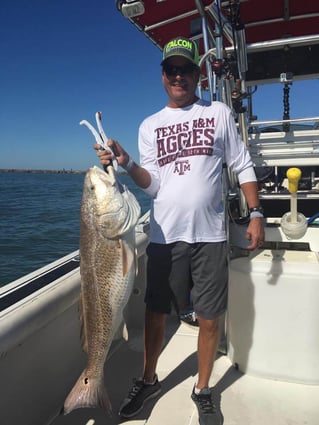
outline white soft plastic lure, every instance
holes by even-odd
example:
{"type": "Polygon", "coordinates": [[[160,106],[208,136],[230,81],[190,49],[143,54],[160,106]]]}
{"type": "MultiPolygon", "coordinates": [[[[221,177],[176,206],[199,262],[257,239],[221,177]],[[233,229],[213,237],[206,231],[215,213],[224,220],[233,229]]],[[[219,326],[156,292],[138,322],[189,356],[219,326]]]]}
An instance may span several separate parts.
{"type": "Polygon", "coordinates": [[[94,137],[96,141],[96,143],[100,144],[103,150],[107,150],[112,153],[112,164],[115,171],[119,170],[118,169],[118,165],[115,154],[114,154],[113,150],[109,147],[107,143],[109,139],[106,135],[102,126],[102,113],[98,111],[95,115],[98,131],[86,120],[84,120],[80,121],[79,125],[84,125],[90,130],[94,137]]]}

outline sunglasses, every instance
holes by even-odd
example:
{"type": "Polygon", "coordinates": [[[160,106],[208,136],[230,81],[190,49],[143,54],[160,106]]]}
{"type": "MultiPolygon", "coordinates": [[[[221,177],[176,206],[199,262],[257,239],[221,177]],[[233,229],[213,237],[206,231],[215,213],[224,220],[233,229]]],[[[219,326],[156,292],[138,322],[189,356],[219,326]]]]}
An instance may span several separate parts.
{"type": "Polygon", "coordinates": [[[197,68],[197,66],[193,64],[190,63],[182,66],[176,66],[167,64],[163,65],[163,72],[168,76],[172,76],[181,75],[179,76],[190,74],[194,72],[197,68]]]}

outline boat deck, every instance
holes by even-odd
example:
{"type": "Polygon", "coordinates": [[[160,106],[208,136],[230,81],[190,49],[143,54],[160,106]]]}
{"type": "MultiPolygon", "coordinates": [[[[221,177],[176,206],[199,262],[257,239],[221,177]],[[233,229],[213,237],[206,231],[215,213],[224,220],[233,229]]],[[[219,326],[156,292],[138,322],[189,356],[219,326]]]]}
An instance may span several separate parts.
{"type": "MultiPolygon", "coordinates": [[[[108,416],[102,409],[80,409],[72,412],[68,415],[57,417],[51,425],[110,425],[121,424],[140,425],[144,424],[153,425],[198,425],[197,409],[189,397],[196,378],[197,364],[196,353],[197,335],[198,329],[184,323],[178,324],[176,318],[170,316],[167,328],[167,342],[160,357],[158,367],[158,373],[162,386],[162,393],[157,399],[148,401],[141,413],[130,420],[125,420],[118,417],[117,412],[118,408],[131,386],[133,376],[140,376],[143,354],[142,332],[130,332],[128,340],[116,346],[106,363],[105,372],[105,380],[114,411],[113,417],[108,416]]],[[[222,416],[222,424],[229,425],[318,425],[319,417],[319,386],[315,386],[282,382],[244,375],[233,366],[228,357],[219,353],[215,363],[213,375],[210,384],[213,389],[213,396],[222,416]]]]}

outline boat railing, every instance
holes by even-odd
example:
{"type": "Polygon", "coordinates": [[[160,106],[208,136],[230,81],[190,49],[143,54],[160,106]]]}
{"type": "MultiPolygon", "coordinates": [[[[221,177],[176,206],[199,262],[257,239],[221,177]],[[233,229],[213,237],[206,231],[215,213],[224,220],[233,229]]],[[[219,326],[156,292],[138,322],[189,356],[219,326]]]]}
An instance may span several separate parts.
{"type": "Polygon", "coordinates": [[[258,121],[253,121],[248,124],[250,128],[251,127],[256,126],[256,127],[268,125],[273,125],[288,124],[288,123],[292,124],[310,122],[314,122],[319,123],[319,116],[315,116],[317,117],[298,118],[290,119],[274,120],[258,121]]]}
{"type": "MultiPolygon", "coordinates": [[[[248,146],[253,160],[256,166],[319,166],[319,128],[315,129],[311,128],[307,129],[286,131],[281,131],[279,127],[265,127],[266,132],[260,131],[249,133],[249,139],[248,146]]],[[[252,126],[273,125],[283,122],[281,121],[263,121],[252,126]]],[[[290,122],[304,122],[306,120],[291,120],[290,122]]]]}
{"type": "Polygon", "coordinates": [[[147,234],[148,234],[149,230],[150,220],[150,210],[148,210],[141,216],[136,226],[136,234],[140,233],[147,234]]]}

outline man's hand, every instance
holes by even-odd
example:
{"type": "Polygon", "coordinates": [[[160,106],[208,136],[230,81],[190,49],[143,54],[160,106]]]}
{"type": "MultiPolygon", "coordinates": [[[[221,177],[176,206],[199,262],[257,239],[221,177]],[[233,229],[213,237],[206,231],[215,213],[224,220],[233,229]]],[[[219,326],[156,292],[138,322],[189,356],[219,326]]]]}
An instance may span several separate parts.
{"type": "Polygon", "coordinates": [[[247,247],[248,250],[253,250],[257,248],[261,248],[264,242],[265,235],[264,234],[264,218],[255,217],[257,218],[251,218],[246,233],[246,239],[250,241],[251,242],[247,247]]]}
{"type": "MultiPolygon", "coordinates": [[[[119,143],[114,140],[110,139],[109,139],[107,144],[112,150],[119,165],[123,167],[124,165],[124,168],[127,164],[129,160],[129,155],[122,147],[119,143]]],[[[102,146],[100,144],[96,144],[95,143],[94,148],[97,152],[97,156],[99,157],[100,161],[101,164],[105,166],[109,165],[114,157],[112,153],[108,150],[103,150],[102,146]]]]}

